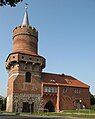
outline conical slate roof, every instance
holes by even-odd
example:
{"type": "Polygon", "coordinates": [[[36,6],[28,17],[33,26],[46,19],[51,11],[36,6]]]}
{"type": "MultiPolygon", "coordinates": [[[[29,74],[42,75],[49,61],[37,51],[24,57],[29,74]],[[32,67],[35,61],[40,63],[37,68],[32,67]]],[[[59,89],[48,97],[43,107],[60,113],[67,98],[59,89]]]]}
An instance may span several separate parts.
{"type": "Polygon", "coordinates": [[[21,26],[29,26],[29,21],[28,16],[27,7],[25,7],[25,12],[22,24],[21,26]]]}

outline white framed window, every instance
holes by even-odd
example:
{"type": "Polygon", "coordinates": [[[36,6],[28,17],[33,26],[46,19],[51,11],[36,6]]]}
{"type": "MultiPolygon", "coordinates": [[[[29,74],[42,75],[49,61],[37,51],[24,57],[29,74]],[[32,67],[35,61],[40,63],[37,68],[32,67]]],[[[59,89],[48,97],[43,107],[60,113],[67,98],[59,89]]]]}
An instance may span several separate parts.
{"type": "Polygon", "coordinates": [[[74,93],[78,94],[81,93],[81,89],[76,89],[78,88],[74,89],[74,93]]]}
{"type": "Polygon", "coordinates": [[[44,86],[44,90],[42,91],[52,93],[57,93],[57,87],[52,87],[44,86]]]}

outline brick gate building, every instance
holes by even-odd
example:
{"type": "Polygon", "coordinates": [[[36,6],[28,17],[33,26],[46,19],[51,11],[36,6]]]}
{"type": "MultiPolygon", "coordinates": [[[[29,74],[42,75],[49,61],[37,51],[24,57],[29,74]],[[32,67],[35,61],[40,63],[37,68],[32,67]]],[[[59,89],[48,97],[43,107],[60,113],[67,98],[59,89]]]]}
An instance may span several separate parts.
{"type": "Polygon", "coordinates": [[[55,74],[42,72],[42,71],[45,67],[46,61],[46,59],[38,54],[38,32],[35,27],[30,26],[28,17],[27,8],[26,8],[23,20],[22,25],[17,27],[13,30],[13,49],[12,53],[9,54],[6,60],[6,68],[8,71],[9,76],[8,77],[7,99],[7,101],[6,112],[13,112],[17,111],[24,112],[30,112],[37,111],[40,109],[48,109],[50,112],[54,111],[58,112],[65,109],[71,109],[84,108],[82,107],[89,108],[90,106],[89,86],[71,76],[70,76],[63,74],[55,74]]]}

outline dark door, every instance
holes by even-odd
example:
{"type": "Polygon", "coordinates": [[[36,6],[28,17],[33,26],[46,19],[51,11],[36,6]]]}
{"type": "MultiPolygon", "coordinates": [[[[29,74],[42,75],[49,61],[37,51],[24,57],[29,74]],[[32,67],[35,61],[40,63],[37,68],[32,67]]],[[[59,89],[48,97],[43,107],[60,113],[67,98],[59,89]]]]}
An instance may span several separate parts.
{"type": "Polygon", "coordinates": [[[30,111],[31,113],[34,112],[34,101],[31,105],[30,103],[30,111]]]}
{"type": "Polygon", "coordinates": [[[23,102],[23,108],[22,112],[30,112],[30,108],[29,110],[30,107],[28,102],[23,102]]]}
{"type": "Polygon", "coordinates": [[[48,109],[49,112],[55,112],[55,108],[52,102],[50,101],[48,101],[45,106],[44,109],[48,109]]]}
{"type": "Polygon", "coordinates": [[[23,108],[22,112],[34,112],[34,102],[31,104],[30,104],[27,102],[23,102],[23,108]]]}

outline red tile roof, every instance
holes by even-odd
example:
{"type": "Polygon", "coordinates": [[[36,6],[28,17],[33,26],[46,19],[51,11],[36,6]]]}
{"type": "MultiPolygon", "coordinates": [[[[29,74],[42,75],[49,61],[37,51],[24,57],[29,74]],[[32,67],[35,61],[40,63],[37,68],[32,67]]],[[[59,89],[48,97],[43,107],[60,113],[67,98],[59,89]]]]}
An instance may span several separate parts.
{"type": "Polygon", "coordinates": [[[43,84],[48,85],[58,85],[62,86],[60,85],[65,86],[78,87],[88,88],[90,87],[86,84],[71,76],[66,75],[62,74],[58,74],[46,73],[42,73],[42,76],[43,84]]]}

